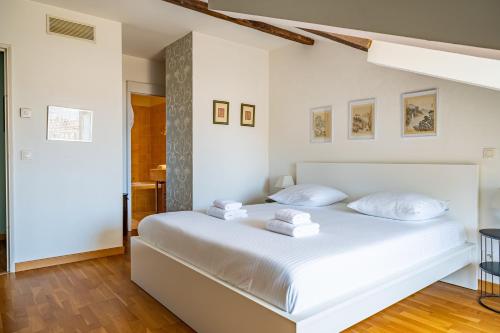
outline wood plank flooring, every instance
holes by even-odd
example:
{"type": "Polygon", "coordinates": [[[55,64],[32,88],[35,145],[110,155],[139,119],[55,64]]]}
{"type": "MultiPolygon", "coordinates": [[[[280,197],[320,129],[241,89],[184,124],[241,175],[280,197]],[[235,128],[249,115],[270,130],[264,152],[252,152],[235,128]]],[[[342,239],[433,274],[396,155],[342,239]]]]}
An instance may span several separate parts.
{"type": "MultiPolygon", "coordinates": [[[[128,332],[132,333],[147,332],[185,333],[194,331],[142,290],[130,281],[130,268],[129,255],[125,254],[111,257],[0,276],[0,332],[13,333],[44,332],[88,332],[97,333],[128,332]]],[[[483,308],[477,304],[475,292],[443,283],[436,283],[349,329],[345,332],[386,332],[390,333],[433,332],[500,332],[500,316],[483,308]]]]}

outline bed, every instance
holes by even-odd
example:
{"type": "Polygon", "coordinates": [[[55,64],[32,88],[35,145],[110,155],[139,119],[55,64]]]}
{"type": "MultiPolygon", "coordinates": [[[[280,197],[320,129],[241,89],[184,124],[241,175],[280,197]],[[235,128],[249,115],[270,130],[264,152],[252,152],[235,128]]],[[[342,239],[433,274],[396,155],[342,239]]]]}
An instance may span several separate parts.
{"type": "Polygon", "coordinates": [[[176,314],[198,332],[330,332],[339,331],[440,279],[473,289],[477,288],[477,274],[474,263],[477,257],[474,243],[477,226],[477,167],[472,165],[431,165],[300,163],[297,167],[297,183],[317,183],[334,186],[348,193],[354,198],[378,190],[414,190],[450,200],[452,213],[434,220],[416,224],[394,221],[362,215],[349,210],[343,203],[326,207],[301,209],[309,211],[314,220],[321,224],[321,234],[309,238],[295,239],[264,230],[264,221],[284,205],[268,204],[247,206],[250,217],[231,222],[218,220],[201,213],[181,212],[153,215],[140,223],[139,236],[132,239],[132,279],[176,314]]]}

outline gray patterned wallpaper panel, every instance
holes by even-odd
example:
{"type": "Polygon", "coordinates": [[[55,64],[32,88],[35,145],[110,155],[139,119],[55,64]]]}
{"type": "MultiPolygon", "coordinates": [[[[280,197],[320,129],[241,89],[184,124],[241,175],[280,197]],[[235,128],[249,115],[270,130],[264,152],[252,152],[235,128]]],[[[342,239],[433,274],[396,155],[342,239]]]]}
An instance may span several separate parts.
{"type": "Polygon", "coordinates": [[[192,99],[193,95],[192,74],[192,32],[166,47],[166,89],[167,111],[167,206],[169,211],[192,210],[193,194],[192,135],[192,99]]]}

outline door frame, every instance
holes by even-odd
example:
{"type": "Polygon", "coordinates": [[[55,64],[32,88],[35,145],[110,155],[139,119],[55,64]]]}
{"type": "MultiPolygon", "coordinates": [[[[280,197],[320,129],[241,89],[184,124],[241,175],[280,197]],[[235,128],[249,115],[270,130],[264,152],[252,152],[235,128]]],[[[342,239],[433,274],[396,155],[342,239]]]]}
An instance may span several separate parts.
{"type": "Polygon", "coordinates": [[[11,129],[13,128],[12,101],[12,87],[11,83],[12,73],[12,64],[11,60],[12,56],[12,45],[0,43],[0,51],[4,53],[4,75],[5,103],[4,107],[5,123],[5,156],[6,198],[6,241],[7,263],[6,272],[14,272],[14,248],[13,244],[14,234],[14,226],[12,222],[14,220],[13,199],[13,183],[14,173],[13,160],[12,156],[14,156],[13,139],[13,134],[11,129]]]}
{"type": "Polygon", "coordinates": [[[131,172],[131,131],[133,123],[133,111],[131,101],[131,95],[133,94],[165,97],[165,89],[163,85],[126,80],[126,110],[125,129],[126,137],[125,154],[126,158],[125,175],[126,192],[128,197],[127,204],[127,210],[128,214],[127,219],[128,227],[128,231],[131,231],[132,223],[132,205],[131,172]]]}

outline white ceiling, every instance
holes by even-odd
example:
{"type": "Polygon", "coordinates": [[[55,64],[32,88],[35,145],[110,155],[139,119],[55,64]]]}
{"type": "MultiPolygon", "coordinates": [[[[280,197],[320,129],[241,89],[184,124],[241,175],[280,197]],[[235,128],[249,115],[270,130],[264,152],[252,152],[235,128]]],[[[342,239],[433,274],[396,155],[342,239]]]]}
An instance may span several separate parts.
{"type": "MultiPolygon", "coordinates": [[[[193,30],[266,50],[270,50],[282,47],[293,42],[252,29],[244,27],[212,17],[159,0],[35,0],[35,1],[84,13],[121,22],[123,23],[123,53],[134,56],[158,60],[163,59],[163,48],[193,30]]],[[[322,38],[292,27],[297,26],[383,41],[420,47],[425,48],[500,60],[500,51],[473,47],[428,41],[404,37],[394,36],[326,26],[234,13],[227,13],[232,16],[258,20],[265,22],[321,40],[322,38]]]]}
{"type": "Polygon", "coordinates": [[[282,19],[229,12],[222,12],[230,16],[240,18],[260,21],[283,27],[298,27],[311,29],[365,38],[373,40],[382,41],[430,49],[473,56],[500,60],[500,50],[481,48],[470,46],[446,43],[419,39],[371,32],[343,28],[310,23],[300,22],[282,19]]]}
{"type": "Polygon", "coordinates": [[[292,42],[284,39],[263,33],[259,31],[244,27],[170,4],[161,0],[35,0],[39,2],[121,22],[123,23],[123,53],[129,55],[145,58],[156,59],[162,59],[164,47],[193,30],[251,46],[268,50],[282,47],[292,42]]]}

